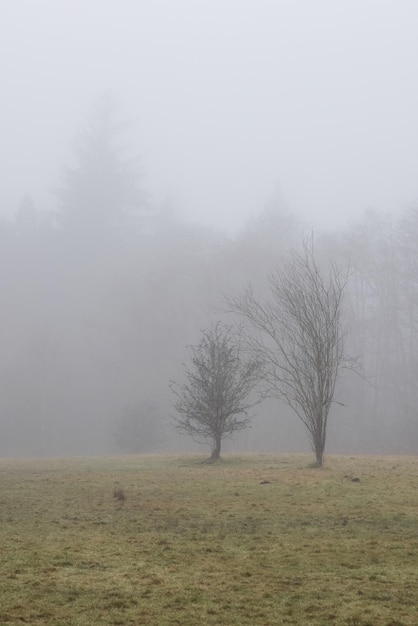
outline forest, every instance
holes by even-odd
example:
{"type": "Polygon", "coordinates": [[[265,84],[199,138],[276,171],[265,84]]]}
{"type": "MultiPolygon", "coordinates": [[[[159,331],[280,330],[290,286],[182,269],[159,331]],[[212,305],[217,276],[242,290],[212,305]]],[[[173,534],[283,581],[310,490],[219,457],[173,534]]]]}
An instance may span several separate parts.
{"type": "MultiPolygon", "coordinates": [[[[193,441],[176,433],[173,427],[173,398],[169,383],[180,376],[188,347],[198,341],[201,331],[219,320],[232,324],[237,320],[223,308],[225,294],[234,297],[249,285],[262,296],[270,273],[279,268],[291,251],[299,250],[306,237],[313,237],[317,262],[325,269],[332,263],[349,264],[350,270],[344,296],[345,351],[358,363],[356,369],[341,370],[329,419],[327,451],[337,453],[415,454],[418,446],[418,396],[415,376],[418,369],[418,207],[401,208],[395,217],[367,210],[362,218],[337,231],[312,232],[274,190],[269,198],[260,200],[260,211],[232,237],[181,218],[169,201],[156,206],[142,177],[143,162],[128,151],[129,131],[118,123],[113,100],[98,99],[74,141],[73,162],[65,167],[54,188],[55,211],[47,211],[35,205],[30,196],[24,197],[11,218],[0,219],[0,284],[2,307],[0,334],[0,455],[5,456],[51,456],[159,452],[187,452],[197,450],[193,441]]],[[[270,398],[252,409],[251,425],[224,444],[227,451],[286,452],[309,451],[309,441],[301,423],[286,404],[270,398]]]]}

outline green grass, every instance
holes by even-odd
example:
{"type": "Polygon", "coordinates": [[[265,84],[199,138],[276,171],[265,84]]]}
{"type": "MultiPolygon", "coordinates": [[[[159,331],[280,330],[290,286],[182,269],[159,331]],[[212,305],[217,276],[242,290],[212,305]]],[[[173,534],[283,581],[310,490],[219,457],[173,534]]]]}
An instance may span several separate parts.
{"type": "Polygon", "coordinates": [[[202,457],[120,457],[101,459],[44,460],[0,460],[0,580],[0,625],[45,624],[64,626],[119,625],[263,625],[298,624],[302,625],[391,626],[418,625],[418,459],[407,457],[327,457],[325,469],[308,468],[311,457],[300,455],[227,457],[217,464],[202,463],[202,457]],[[114,489],[122,489],[127,499],[114,499],[114,489]]]}

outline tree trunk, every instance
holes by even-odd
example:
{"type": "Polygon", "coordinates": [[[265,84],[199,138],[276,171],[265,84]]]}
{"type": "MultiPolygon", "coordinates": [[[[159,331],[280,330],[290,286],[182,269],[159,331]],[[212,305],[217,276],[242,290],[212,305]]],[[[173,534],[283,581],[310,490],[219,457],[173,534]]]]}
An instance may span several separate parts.
{"type": "Polygon", "coordinates": [[[218,436],[214,438],[213,444],[211,457],[211,461],[216,461],[220,458],[221,442],[221,438],[222,437],[218,436]]]}
{"type": "Polygon", "coordinates": [[[323,455],[325,446],[325,442],[321,436],[319,436],[314,438],[314,448],[317,466],[321,468],[323,465],[323,455]]]}

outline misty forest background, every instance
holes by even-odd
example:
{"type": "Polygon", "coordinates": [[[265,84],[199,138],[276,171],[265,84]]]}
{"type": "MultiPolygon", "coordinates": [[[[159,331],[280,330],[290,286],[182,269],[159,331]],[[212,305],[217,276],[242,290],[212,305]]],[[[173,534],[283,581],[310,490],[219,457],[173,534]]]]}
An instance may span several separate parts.
{"type": "MultiPolygon", "coordinates": [[[[191,439],[177,435],[172,426],[173,400],[168,381],[181,377],[188,346],[198,341],[201,330],[220,318],[233,323],[234,319],[222,312],[222,294],[237,294],[250,282],[261,295],[267,276],[292,249],[297,249],[310,230],[286,206],[278,191],[266,199],[260,198],[260,212],[233,237],[181,219],[169,199],[158,207],[147,192],[144,177],[146,158],[137,158],[129,140],[129,127],[111,97],[99,97],[74,140],[73,161],[63,168],[62,180],[52,182],[56,210],[48,211],[35,205],[30,196],[23,197],[12,218],[0,220],[0,284],[2,308],[0,332],[0,452],[1,456],[97,454],[124,452],[189,452],[197,449],[191,439]]],[[[370,211],[343,231],[315,233],[315,253],[320,263],[351,261],[352,270],[345,295],[346,353],[359,358],[361,375],[343,371],[328,428],[327,451],[339,453],[417,453],[418,440],[418,207],[411,207],[390,218],[370,211]]],[[[309,450],[309,441],[302,424],[285,404],[270,400],[255,408],[252,427],[224,443],[225,451],[281,452],[309,450]]]]}

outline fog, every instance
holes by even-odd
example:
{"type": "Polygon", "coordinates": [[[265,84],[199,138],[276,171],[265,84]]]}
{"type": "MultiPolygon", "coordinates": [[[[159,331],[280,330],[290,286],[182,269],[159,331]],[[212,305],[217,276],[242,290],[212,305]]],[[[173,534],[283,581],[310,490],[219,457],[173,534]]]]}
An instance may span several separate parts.
{"type": "MultiPolygon", "coordinates": [[[[418,292],[418,180],[416,173],[418,134],[416,73],[418,5],[412,0],[295,1],[277,0],[123,0],[14,0],[3,7],[0,23],[0,80],[2,85],[0,223],[0,291],[3,311],[0,335],[0,455],[71,454],[195,450],[193,442],[172,433],[169,381],[180,376],[188,345],[198,339],[200,330],[221,316],[221,293],[236,292],[250,282],[262,290],[266,276],[305,235],[314,232],[317,254],[323,261],[351,259],[353,270],[346,296],[347,350],[361,361],[362,376],[344,373],[330,420],[328,450],[338,452],[417,452],[418,430],[415,376],[418,364],[417,320],[418,292]]],[[[260,451],[306,450],[310,445],[301,425],[287,407],[271,400],[255,410],[253,427],[228,443],[225,449],[260,451]]]]}
{"type": "Polygon", "coordinates": [[[316,226],[341,225],[349,216],[360,215],[366,207],[393,211],[414,201],[418,192],[415,171],[418,124],[416,116],[417,92],[414,80],[418,47],[415,30],[418,8],[414,1],[355,0],[351,2],[263,0],[200,0],[123,0],[60,0],[16,0],[3,7],[0,34],[2,105],[1,134],[2,138],[1,165],[4,173],[0,199],[3,212],[12,212],[24,193],[32,193],[41,206],[51,206],[50,188],[58,176],[61,164],[67,159],[71,136],[93,98],[107,88],[116,93],[134,127],[135,145],[144,157],[144,167],[149,188],[156,199],[172,198],[189,218],[235,232],[249,216],[254,215],[278,181],[290,207],[316,226]]]}

